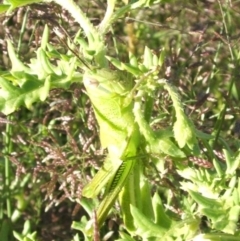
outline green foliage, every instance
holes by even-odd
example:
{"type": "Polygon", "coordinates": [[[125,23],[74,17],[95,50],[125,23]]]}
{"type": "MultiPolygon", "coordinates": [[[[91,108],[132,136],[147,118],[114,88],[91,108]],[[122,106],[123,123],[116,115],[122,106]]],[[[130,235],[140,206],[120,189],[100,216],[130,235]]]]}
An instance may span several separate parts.
{"type": "MultiPolygon", "coordinates": [[[[45,101],[49,94],[50,89],[55,88],[68,88],[78,78],[82,78],[75,71],[76,57],[69,58],[62,56],[57,67],[51,64],[48,56],[52,55],[51,51],[52,47],[47,44],[48,38],[48,29],[46,25],[42,40],[42,46],[37,51],[37,59],[31,59],[29,67],[24,65],[17,56],[10,41],[8,41],[8,51],[12,64],[11,72],[7,73],[3,72],[1,76],[0,88],[0,110],[5,114],[9,114],[17,110],[21,106],[25,106],[29,109],[31,109],[34,102],[39,101],[45,101]]],[[[60,57],[61,55],[54,50],[54,55],[60,57]]]]}
{"type": "MultiPolygon", "coordinates": [[[[124,51],[124,58],[117,54],[119,44],[114,40],[116,53],[112,51],[107,42],[107,34],[118,27],[113,24],[119,21],[126,13],[138,15],[133,10],[148,12],[161,4],[174,4],[173,1],[129,1],[125,5],[113,0],[108,0],[105,14],[98,27],[94,26],[82,8],[73,1],[54,1],[63,6],[80,25],[84,32],[77,31],[75,39],[61,39],[70,49],[63,53],[52,44],[49,35],[49,27],[45,26],[40,45],[35,52],[34,56],[27,65],[15,51],[12,43],[8,40],[8,52],[12,65],[12,69],[0,72],[0,111],[7,116],[25,108],[40,113],[34,109],[41,102],[47,103],[52,91],[63,88],[67,93],[76,83],[86,88],[76,99],[77,106],[82,109],[70,114],[79,120],[67,126],[65,116],[57,117],[53,116],[47,126],[38,126],[35,136],[42,136],[47,139],[38,143],[46,151],[50,151],[49,155],[41,159],[41,171],[49,173],[50,180],[46,190],[51,199],[55,186],[60,186],[58,191],[63,189],[67,193],[64,197],[80,205],[84,210],[79,219],[72,222],[72,229],[80,231],[72,240],[99,240],[99,233],[106,239],[123,240],[169,241],[200,240],[239,240],[240,192],[239,167],[239,141],[230,139],[228,129],[233,123],[226,121],[229,101],[239,101],[236,76],[229,82],[219,81],[217,74],[221,66],[216,67],[222,43],[219,43],[217,52],[212,61],[213,67],[203,72],[200,67],[194,72],[188,64],[180,62],[180,56],[184,50],[189,57],[189,50],[180,48],[184,41],[182,35],[169,34],[170,37],[161,31],[153,35],[147,46],[144,37],[149,36],[149,28],[137,28],[139,53],[135,48],[135,53],[124,51]],[[75,139],[83,129],[84,133],[94,125],[87,118],[89,97],[99,129],[100,143],[89,143],[89,135],[82,148],[87,154],[98,151],[96,145],[106,149],[108,155],[96,175],[91,160],[89,162],[71,156],[79,151],[75,139]],[[226,100],[221,96],[214,106],[208,103],[206,108],[211,110],[208,114],[197,112],[201,106],[198,102],[190,112],[189,104],[200,93],[201,81],[206,89],[206,97],[210,93],[219,97],[215,89],[227,91],[226,100]],[[88,163],[92,179],[85,187],[80,186],[80,194],[71,186],[71,195],[67,189],[72,181],[74,186],[76,179],[67,179],[68,175],[76,172],[79,180],[87,184],[88,163]],[[116,222],[118,226],[116,234],[107,228],[109,219],[116,222]],[[66,143],[74,148],[62,151],[59,143],[66,143]],[[207,131],[203,127],[211,118],[215,121],[207,131]],[[173,36],[176,42],[175,51],[168,42],[173,36]],[[119,207],[113,220],[114,205],[118,199],[119,207]],[[59,120],[63,121],[61,128],[53,130],[59,120]],[[171,75],[168,71],[174,67],[178,70],[171,75]],[[48,161],[55,158],[55,165],[48,161]],[[72,126],[75,134],[69,133],[72,126]],[[62,135],[62,129],[68,134],[62,135]],[[205,77],[210,83],[206,85],[205,77]],[[87,153],[85,146],[90,147],[87,153]],[[72,55],[77,52],[79,56],[72,55]]],[[[22,184],[12,185],[13,179],[9,158],[14,150],[11,137],[16,128],[10,127],[11,119],[7,123],[4,154],[4,177],[3,200],[6,204],[6,210],[1,209],[1,226],[0,239],[8,239],[12,235],[18,240],[39,240],[30,220],[25,218],[23,229],[11,227],[22,216],[32,198],[25,200],[23,189],[33,175],[26,176],[27,180],[22,184]],[[15,209],[11,211],[12,201],[16,200],[15,209]]],[[[239,51],[228,42],[229,66],[237,69],[239,51]]],[[[219,1],[219,7],[222,14],[223,27],[229,41],[230,12],[227,7],[223,9],[219,1]],[[228,20],[223,11],[228,15],[228,20]]],[[[1,5],[0,11],[3,12],[38,1],[6,1],[5,5],[1,5]]],[[[43,156],[35,146],[33,150],[27,149],[29,155],[43,156]]],[[[193,54],[200,48],[200,41],[195,39],[197,47],[192,50],[193,54]]],[[[19,121],[18,125],[26,132],[30,131],[19,121]]],[[[34,162],[28,161],[32,169],[34,162]]],[[[36,137],[31,133],[31,138],[36,137]]]]}
{"type": "Polygon", "coordinates": [[[8,9],[8,12],[10,12],[16,8],[17,8],[27,5],[34,3],[42,2],[42,0],[7,0],[3,2],[6,4],[1,4],[0,7],[0,13],[6,12],[8,9]]]}
{"type": "Polygon", "coordinates": [[[17,233],[19,232],[13,231],[13,234],[16,239],[16,240],[21,241],[35,241],[39,240],[37,238],[37,233],[35,232],[31,233],[31,228],[29,220],[27,220],[24,224],[24,225],[23,229],[22,234],[17,233]]]}

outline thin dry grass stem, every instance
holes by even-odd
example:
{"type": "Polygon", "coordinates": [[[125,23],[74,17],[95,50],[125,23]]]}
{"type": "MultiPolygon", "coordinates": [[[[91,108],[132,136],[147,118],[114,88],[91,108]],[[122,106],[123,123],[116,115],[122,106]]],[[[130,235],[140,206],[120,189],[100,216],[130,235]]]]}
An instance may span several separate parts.
{"type": "Polygon", "coordinates": [[[25,146],[27,145],[27,141],[24,140],[21,135],[18,135],[17,134],[16,139],[18,142],[19,143],[20,143],[25,146]]]}
{"type": "Polygon", "coordinates": [[[176,214],[180,216],[184,214],[184,212],[178,208],[176,208],[172,206],[166,204],[163,206],[167,207],[165,208],[176,214]]]}
{"type": "Polygon", "coordinates": [[[95,138],[96,138],[97,134],[96,133],[94,134],[89,138],[88,139],[84,144],[82,150],[83,148],[83,152],[89,152],[89,147],[92,143],[95,138]]]}
{"type": "Polygon", "coordinates": [[[98,223],[97,218],[96,210],[94,210],[93,213],[93,218],[92,216],[93,223],[94,233],[93,231],[94,235],[94,241],[100,241],[100,235],[98,223]]]}
{"type": "Polygon", "coordinates": [[[199,157],[194,156],[190,156],[188,159],[195,164],[201,167],[207,168],[210,169],[208,168],[213,168],[213,164],[207,160],[199,157]]]}
{"type": "MultiPolygon", "coordinates": [[[[78,138],[81,145],[82,146],[84,146],[86,142],[85,135],[81,133],[79,133],[78,138]]],[[[84,152],[86,151],[84,150],[83,150],[84,152]]]]}
{"type": "Polygon", "coordinates": [[[50,138],[54,144],[44,141],[40,143],[36,143],[36,145],[44,149],[47,155],[42,161],[43,162],[38,162],[37,167],[34,168],[34,174],[35,180],[38,173],[43,172],[51,175],[50,181],[41,186],[42,191],[46,192],[45,200],[50,200],[46,208],[47,210],[54,205],[57,205],[64,201],[67,198],[72,200],[81,196],[82,184],[80,183],[82,179],[81,173],[77,164],[71,167],[71,163],[68,161],[66,153],[57,145],[57,141],[53,135],[49,133],[50,138]],[[58,196],[53,193],[61,193],[63,190],[63,193],[59,199],[58,196]]]}
{"type": "Polygon", "coordinates": [[[222,161],[226,161],[225,157],[222,152],[215,150],[213,150],[213,153],[222,161]]]}
{"type": "Polygon", "coordinates": [[[166,187],[168,191],[168,196],[169,194],[171,196],[172,204],[171,206],[169,205],[166,207],[170,210],[175,213],[179,215],[180,215],[184,212],[180,209],[180,204],[178,199],[177,196],[179,195],[178,192],[177,187],[176,189],[175,185],[170,179],[171,176],[174,176],[175,181],[176,180],[180,177],[179,176],[173,169],[172,171],[171,163],[169,168],[166,168],[166,172],[161,174],[159,172],[155,166],[153,166],[154,170],[149,176],[148,179],[151,180],[152,186],[156,187],[160,186],[162,187],[166,187]],[[157,177],[152,175],[152,173],[156,173],[157,175],[157,177]]]}
{"type": "Polygon", "coordinates": [[[65,180],[64,184],[65,182],[64,186],[69,186],[71,194],[70,193],[69,198],[76,198],[80,196],[81,195],[82,187],[83,186],[79,185],[79,182],[82,178],[82,176],[77,165],[74,165],[73,167],[68,170],[63,175],[63,179],[65,180]]]}
{"type": "MultiPolygon", "coordinates": [[[[54,190],[56,189],[56,187],[58,180],[58,174],[54,173],[53,174],[49,182],[42,185],[41,188],[41,189],[46,191],[46,193],[45,200],[49,199],[51,200],[55,199],[53,197],[54,190]]],[[[52,171],[54,172],[54,167],[52,167],[52,171]]]]}
{"type": "MultiPolygon", "coordinates": [[[[46,127],[51,120],[51,130],[48,130],[48,133],[44,140],[32,143],[32,144],[41,148],[45,151],[46,155],[37,165],[34,169],[34,180],[40,177],[39,173],[46,173],[51,179],[41,186],[41,190],[45,193],[45,199],[47,202],[46,210],[50,209],[53,206],[58,205],[66,199],[74,200],[80,198],[84,179],[86,179],[84,171],[87,166],[94,166],[99,169],[99,165],[97,161],[87,160],[83,163],[76,163],[75,158],[90,149],[89,146],[93,143],[96,136],[96,121],[93,114],[93,111],[84,105],[87,110],[83,113],[88,113],[87,115],[86,121],[82,123],[84,128],[79,135],[80,139],[80,145],[83,151],[80,151],[79,144],[75,139],[71,132],[72,128],[72,122],[75,126],[75,118],[69,115],[62,116],[53,118],[53,116],[59,115],[63,111],[69,111],[69,100],[65,102],[55,98],[62,92],[55,91],[54,99],[51,103],[51,108],[47,110],[43,123],[46,127]],[[63,131],[62,135],[67,137],[67,143],[62,146],[60,146],[58,139],[58,135],[54,136],[56,131],[63,131]],[[91,134],[94,133],[90,138],[88,137],[89,133],[86,129],[86,125],[91,134]],[[74,159],[72,158],[71,153],[75,155],[74,159]],[[69,154],[71,158],[69,161],[69,154]]],[[[94,150],[94,155],[99,155],[98,150],[94,150]]]]}
{"type": "Polygon", "coordinates": [[[17,9],[16,20],[16,21],[18,24],[22,24],[25,11],[25,8],[23,7],[21,7],[17,9]]]}
{"type": "Polygon", "coordinates": [[[68,162],[66,158],[66,153],[63,153],[59,147],[52,147],[52,145],[47,142],[42,142],[42,143],[37,145],[41,146],[48,154],[42,161],[42,163],[46,162],[52,159],[54,160],[54,164],[57,165],[67,165],[68,162]]]}
{"type": "Polygon", "coordinates": [[[83,152],[87,152],[88,153],[90,148],[89,148],[91,144],[92,144],[95,139],[97,135],[97,129],[96,131],[97,126],[95,117],[92,109],[87,111],[88,112],[87,125],[88,129],[93,132],[92,136],[87,138],[87,140],[82,136],[80,136],[82,143],[83,147],[82,148],[83,152]]]}
{"type": "Polygon", "coordinates": [[[80,210],[81,209],[81,205],[77,203],[76,204],[73,209],[71,216],[74,217],[75,217],[80,210]]]}
{"type": "Polygon", "coordinates": [[[56,205],[57,205],[67,198],[71,199],[72,198],[70,193],[67,187],[67,183],[65,182],[61,183],[63,184],[57,189],[59,190],[63,190],[64,192],[64,194],[57,200],[56,201],[56,205]]]}
{"type": "Polygon", "coordinates": [[[9,120],[5,118],[0,117],[0,123],[7,124],[16,124],[16,122],[9,120]]]}
{"type": "MultiPolygon", "coordinates": [[[[201,108],[207,100],[210,95],[210,93],[205,93],[203,94],[198,98],[193,106],[188,106],[188,108],[192,110],[191,111],[189,114],[190,116],[193,112],[198,111],[200,110],[200,106],[201,108]]],[[[206,108],[200,111],[200,115],[202,115],[202,114],[207,112],[210,109],[206,107],[206,108]]]]}
{"type": "Polygon", "coordinates": [[[89,130],[95,131],[96,129],[96,124],[97,126],[95,116],[93,110],[91,109],[88,113],[87,126],[89,130]]]}
{"type": "Polygon", "coordinates": [[[21,179],[20,178],[22,174],[26,174],[27,172],[25,167],[19,162],[15,156],[11,155],[10,154],[9,159],[14,165],[16,165],[17,168],[16,169],[15,175],[17,179],[21,179]]]}
{"type": "Polygon", "coordinates": [[[69,139],[70,139],[70,144],[75,154],[79,154],[80,152],[79,148],[76,141],[75,140],[72,135],[70,131],[70,127],[68,125],[64,125],[63,127],[67,134],[69,139]]]}

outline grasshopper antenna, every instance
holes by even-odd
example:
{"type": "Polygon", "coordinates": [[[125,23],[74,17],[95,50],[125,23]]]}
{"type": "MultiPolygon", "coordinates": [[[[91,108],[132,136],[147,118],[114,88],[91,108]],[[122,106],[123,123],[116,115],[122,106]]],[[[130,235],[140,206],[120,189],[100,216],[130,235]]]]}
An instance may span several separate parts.
{"type": "Polygon", "coordinates": [[[63,27],[58,24],[57,25],[59,26],[54,26],[53,29],[54,32],[58,38],[60,42],[66,46],[67,48],[68,49],[76,56],[83,65],[89,69],[90,69],[89,65],[80,57],[78,53],[69,46],[66,40],[66,36],[70,39],[71,43],[72,43],[76,46],[67,32],[63,27]]]}

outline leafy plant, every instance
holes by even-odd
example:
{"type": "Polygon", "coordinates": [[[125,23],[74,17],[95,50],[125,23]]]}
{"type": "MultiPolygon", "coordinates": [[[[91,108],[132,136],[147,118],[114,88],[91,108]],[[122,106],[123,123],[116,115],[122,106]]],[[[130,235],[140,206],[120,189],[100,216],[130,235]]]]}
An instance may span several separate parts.
{"type": "MultiPolygon", "coordinates": [[[[11,71],[1,71],[0,84],[0,110],[7,116],[24,106],[32,110],[34,103],[47,100],[51,90],[59,88],[68,90],[74,83],[83,84],[92,105],[99,128],[101,147],[107,149],[107,155],[103,165],[90,182],[83,188],[81,197],[67,195],[71,200],[81,204],[90,218],[83,217],[80,221],[73,222],[72,228],[81,231],[85,240],[100,240],[98,233],[111,211],[118,198],[123,226],[119,232],[120,236],[118,240],[219,240],[226,238],[231,241],[239,239],[238,225],[240,208],[238,168],[239,164],[239,151],[234,149],[220,134],[227,108],[227,104],[222,104],[214,130],[209,134],[199,130],[186,113],[179,91],[170,80],[166,79],[163,71],[166,55],[165,47],[157,54],[145,45],[142,59],[132,53],[128,53],[128,61],[124,61],[113,55],[106,45],[106,36],[117,21],[127,13],[149,7],[163,1],[134,1],[117,7],[117,1],[108,0],[105,16],[97,28],[93,25],[80,7],[72,1],[54,1],[69,11],[82,28],[83,32],[79,31],[73,39],[62,40],[69,49],[67,53],[62,53],[49,43],[49,28],[45,26],[40,46],[36,52],[36,57],[32,58],[29,64],[23,63],[14,50],[12,43],[8,40],[8,51],[12,66],[11,71]],[[158,180],[162,185],[152,185],[152,180],[158,180]],[[163,101],[167,101],[171,108],[165,109],[163,101]],[[168,125],[164,127],[161,122],[168,118],[168,125]],[[216,147],[223,151],[223,156],[219,156],[216,147]],[[197,168],[191,161],[204,165],[197,168]],[[73,55],[77,45],[79,56],[73,55]],[[181,189],[176,189],[177,182],[181,184],[181,189]],[[100,204],[97,198],[98,194],[101,198],[100,204]],[[178,206],[178,210],[171,209],[178,206]]],[[[9,1],[0,7],[1,11],[10,11],[18,7],[35,1],[9,1]]],[[[14,230],[14,236],[19,240],[36,240],[36,234],[26,227],[21,235],[14,230]]],[[[231,79],[228,91],[229,96],[233,91],[237,99],[236,87],[234,92],[235,79],[231,79]]],[[[236,65],[238,58],[230,46],[231,62],[236,65]]],[[[220,1],[219,3],[226,34],[227,32],[226,21],[220,1]]],[[[8,194],[10,185],[9,179],[5,186],[8,194]]],[[[213,69],[211,79],[218,70],[213,69]]],[[[1,237],[6,237],[6,233],[1,232],[1,237]]],[[[79,236],[75,235],[74,240],[80,240],[79,236]]],[[[59,176],[53,171],[53,177],[59,176]]],[[[2,223],[2,231],[6,224],[2,223]]],[[[8,138],[5,143],[10,144],[8,138]]],[[[5,165],[9,166],[7,159],[5,165]]],[[[73,138],[69,139],[74,143],[73,138]]]]}

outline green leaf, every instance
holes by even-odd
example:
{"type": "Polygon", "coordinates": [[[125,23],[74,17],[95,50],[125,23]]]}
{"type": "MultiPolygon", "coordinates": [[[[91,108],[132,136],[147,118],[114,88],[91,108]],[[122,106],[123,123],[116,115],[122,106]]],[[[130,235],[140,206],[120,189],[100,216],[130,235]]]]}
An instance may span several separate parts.
{"type": "Polygon", "coordinates": [[[154,141],[150,143],[150,148],[152,152],[152,153],[156,154],[160,153],[164,153],[170,156],[178,158],[183,158],[186,156],[184,152],[179,149],[169,138],[162,138],[160,139],[154,139],[154,141]]]}
{"type": "Polygon", "coordinates": [[[8,240],[8,238],[12,232],[12,224],[10,219],[6,219],[4,220],[5,219],[1,220],[0,238],[0,240],[5,240],[3,241],[7,240],[6,241],[8,240]]]}
{"type": "Polygon", "coordinates": [[[225,175],[225,173],[221,166],[219,161],[215,158],[213,159],[213,163],[215,170],[216,170],[219,177],[223,177],[221,176],[225,175]]]}
{"type": "MultiPolygon", "coordinates": [[[[202,207],[201,212],[209,218],[214,223],[220,220],[222,220],[226,218],[225,215],[225,211],[222,207],[222,209],[217,209],[213,207],[214,208],[203,208],[202,207]]],[[[228,223],[228,220],[227,221],[228,223]]]]}
{"type": "Polygon", "coordinates": [[[96,205],[93,201],[94,200],[90,200],[87,198],[81,197],[81,200],[80,198],[79,202],[81,206],[82,207],[83,207],[85,211],[86,211],[90,218],[91,216],[93,211],[96,205]]]}
{"type": "Polygon", "coordinates": [[[185,157],[185,153],[178,147],[168,138],[167,138],[163,135],[158,134],[160,133],[156,133],[150,128],[149,123],[147,123],[144,117],[143,113],[141,109],[141,101],[139,97],[141,97],[143,91],[139,91],[138,95],[140,96],[135,98],[135,102],[133,110],[135,117],[135,119],[138,124],[141,134],[145,137],[146,141],[148,144],[149,151],[154,154],[164,153],[171,156],[179,158],[181,158],[185,157]]]}
{"type": "Polygon", "coordinates": [[[138,64],[137,57],[130,52],[129,53],[129,61],[131,65],[137,68],[138,66],[138,64]]]}
{"type": "Polygon", "coordinates": [[[8,0],[11,5],[11,9],[10,7],[9,12],[16,8],[27,5],[31,4],[36,3],[42,2],[44,0],[8,0]]]}
{"type": "Polygon", "coordinates": [[[235,158],[231,156],[231,154],[228,150],[224,149],[223,148],[223,152],[226,160],[227,168],[225,174],[232,175],[234,175],[237,168],[239,167],[240,163],[240,154],[238,154],[235,158]]]}
{"type": "Polygon", "coordinates": [[[196,217],[184,217],[186,218],[180,221],[174,222],[173,223],[170,229],[166,232],[164,236],[161,240],[172,241],[179,241],[192,240],[193,236],[194,237],[199,230],[200,219],[196,217]]]}
{"type": "Polygon", "coordinates": [[[116,240],[117,241],[135,241],[135,239],[134,239],[130,236],[127,234],[120,231],[119,233],[120,233],[121,238],[116,240]]]}
{"type": "Polygon", "coordinates": [[[8,54],[12,64],[12,72],[19,72],[23,71],[28,72],[31,70],[29,68],[25,66],[17,56],[15,52],[14,48],[10,40],[7,41],[8,54]]]}
{"type": "Polygon", "coordinates": [[[140,235],[140,236],[145,238],[154,237],[159,237],[159,238],[163,236],[167,230],[163,227],[154,223],[150,220],[144,215],[135,207],[131,205],[131,212],[134,218],[134,224],[136,228],[136,234],[140,235]]]}
{"type": "MultiPolygon", "coordinates": [[[[140,185],[140,193],[141,209],[143,214],[149,219],[154,220],[154,214],[151,195],[151,190],[150,183],[149,183],[147,178],[142,175],[141,174],[140,185]]],[[[137,184],[136,185],[137,187],[137,184]]]]}
{"type": "Polygon", "coordinates": [[[31,231],[31,224],[29,220],[26,220],[24,223],[24,225],[22,233],[24,235],[28,235],[31,231]]]}
{"type": "Polygon", "coordinates": [[[24,240],[24,236],[19,233],[15,231],[13,231],[13,236],[19,241],[23,241],[24,240]]]}
{"type": "Polygon", "coordinates": [[[209,233],[211,234],[200,234],[194,237],[195,238],[191,241],[238,241],[240,240],[240,236],[235,235],[231,235],[222,233],[211,233],[213,234],[209,233]]]}
{"type": "Polygon", "coordinates": [[[202,196],[201,194],[191,190],[188,190],[189,193],[194,200],[200,205],[206,208],[222,208],[222,204],[218,201],[215,199],[210,198],[202,196]]]}
{"type": "Polygon", "coordinates": [[[135,67],[129,64],[124,63],[120,64],[122,65],[123,69],[127,71],[135,76],[138,76],[142,74],[142,71],[137,67],[135,67]]]}
{"type": "Polygon", "coordinates": [[[7,115],[13,112],[19,108],[21,106],[25,106],[29,109],[31,109],[33,103],[39,100],[44,101],[47,97],[49,93],[50,87],[50,77],[47,78],[43,81],[38,80],[36,77],[25,74],[22,75],[26,77],[22,80],[22,84],[21,86],[17,86],[12,83],[6,79],[2,77],[0,77],[0,88],[1,86],[0,93],[0,111],[7,115]]]}
{"type": "Polygon", "coordinates": [[[196,137],[195,130],[194,126],[190,119],[188,118],[184,112],[184,109],[181,100],[180,96],[175,86],[174,86],[164,79],[160,79],[159,82],[160,83],[164,84],[164,87],[168,92],[173,102],[173,106],[175,110],[176,114],[176,121],[174,124],[173,129],[175,138],[180,148],[182,148],[186,145],[192,150],[193,150],[194,155],[198,155],[200,152],[196,137]]]}
{"type": "Polygon", "coordinates": [[[165,59],[166,52],[164,47],[163,49],[162,47],[161,52],[159,56],[158,63],[158,64],[161,68],[162,67],[164,63],[165,59]]]}
{"type": "Polygon", "coordinates": [[[84,240],[87,241],[93,240],[91,236],[92,236],[90,231],[92,227],[92,223],[91,221],[87,221],[87,220],[86,216],[84,216],[82,217],[80,222],[74,221],[72,223],[71,228],[77,230],[81,231],[82,232],[84,236],[84,240]]]}
{"type": "Polygon", "coordinates": [[[155,220],[154,222],[158,225],[160,225],[161,224],[164,228],[169,229],[171,225],[171,219],[167,216],[165,212],[160,198],[158,194],[156,193],[155,193],[152,200],[154,212],[155,220]]]}
{"type": "Polygon", "coordinates": [[[240,211],[240,206],[234,206],[229,209],[231,210],[226,210],[226,214],[228,214],[220,221],[222,222],[218,222],[212,227],[217,227],[215,228],[225,233],[232,234],[234,234],[238,226],[238,223],[240,211]]]}
{"type": "Polygon", "coordinates": [[[46,47],[48,43],[49,37],[49,30],[48,25],[45,24],[44,30],[41,41],[41,48],[44,50],[46,50],[46,47]]]}
{"type": "Polygon", "coordinates": [[[151,69],[153,66],[153,55],[150,49],[146,46],[145,45],[144,54],[143,64],[147,69],[151,69]]]}
{"type": "Polygon", "coordinates": [[[4,13],[5,12],[9,9],[11,5],[5,4],[1,4],[0,7],[0,14],[4,13]]]}
{"type": "Polygon", "coordinates": [[[50,74],[51,74],[55,73],[53,68],[54,68],[51,64],[47,56],[45,51],[41,48],[40,47],[37,51],[37,58],[39,62],[41,67],[40,68],[45,74],[46,75],[42,75],[45,77],[50,74]]]}
{"type": "Polygon", "coordinates": [[[158,65],[158,56],[155,54],[153,54],[153,60],[152,58],[153,66],[151,67],[157,67],[158,65]]]}
{"type": "Polygon", "coordinates": [[[116,68],[120,70],[124,70],[123,66],[122,65],[121,61],[118,60],[118,59],[108,56],[105,57],[110,61],[110,63],[116,67],[116,68]]]}

